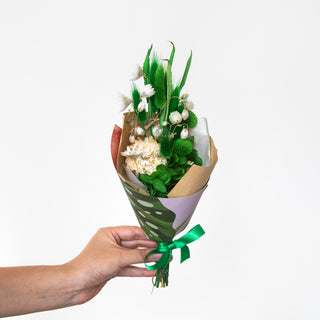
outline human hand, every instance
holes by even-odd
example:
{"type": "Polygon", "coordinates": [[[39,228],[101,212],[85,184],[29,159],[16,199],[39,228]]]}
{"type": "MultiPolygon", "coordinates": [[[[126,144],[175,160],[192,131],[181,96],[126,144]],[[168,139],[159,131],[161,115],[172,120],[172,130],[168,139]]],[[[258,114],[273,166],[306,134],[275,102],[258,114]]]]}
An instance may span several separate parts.
{"type": "MultiPolygon", "coordinates": [[[[149,277],[153,276],[154,272],[145,268],[140,268],[132,264],[143,263],[147,253],[158,246],[156,243],[147,239],[141,228],[132,226],[123,226],[119,227],[114,227],[100,228],[84,249],[77,257],[65,265],[72,271],[75,276],[77,296],[77,303],[83,303],[94,297],[103,287],[109,280],[117,276],[142,277],[149,277]]],[[[157,256],[148,256],[148,262],[157,260],[157,256]]]]}

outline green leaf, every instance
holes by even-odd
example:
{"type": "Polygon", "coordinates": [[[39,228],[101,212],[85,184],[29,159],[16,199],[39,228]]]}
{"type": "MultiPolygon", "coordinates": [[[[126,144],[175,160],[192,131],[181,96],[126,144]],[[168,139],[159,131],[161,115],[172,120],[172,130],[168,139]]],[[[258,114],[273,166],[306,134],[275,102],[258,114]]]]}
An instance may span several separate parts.
{"type": "Polygon", "coordinates": [[[147,114],[146,110],[144,110],[142,111],[138,113],[137,112],[137,117],[141,124],[142,123],[143,123],[147,120],[148,116],[147,118],[147,114]]]}
{"type": "Polygon", "coordinates": [[[154,179],[159,177],[160,176],[160,172],[159,171],[155,171],[151,174],[151,178],[155,178],[154,179]]]}
{"type": "Polygon", "coordinates": [[[138,106],[141,100],[139,91],[138,90],[136,86],[134,85],[133,84],[132,91],[132,97],[134,110],[137,111],[138,106]]]}
{"type": "Polygon", "coordinates": [[[197,117],[194,113],[193,111],[189,110],[189,116],[186,120],[186,124],[187,123],[189,128],[192,128],[196,126],[198,121],[197,117]]]}
{"type": "Polygon", "coordinates": [[[156,73],[159,63],[158,59],[155,57],[154,56],[151,62],[149,77],[149,80],[152,86],[154,87],[155,85],[155,77],[156,73]]]}
{"type": "Polygon", "coordinates": [[[159,178],[164,184],[168,184],[170,181],[172,177],[170,173],[166,173],[162,174],[159,178]]]}
{"type": "MultiPolygon", "coordinates": [[[[178,85],[173,91],[171,96],[169,110],[170,113],[177,110],[179,104],[180,98],[179,100],[180,93],[180,89],[178,85]]],[[[181,113],[183,109],[179,112],[181,113]]]]}
{"type": "Polygon", "coordinates": [[[202,166],[203,163],[201,158],[198,156],[196,156],[194,160],[194,164],[200,166],[202,166]]]}
{"type": "Polygon", "coordinates": [[[191,136],[186,139],[189,140],[193,145],[194,141],[194,136],[191,136]]]}
{"type": "Polygon", "coordinates": [[[155,103],[157,107],[161,109],[162,108],[165,106],[166,100],[166,90],[165,73],[163,64],[159,64],[155,74],[155,81],[154,88],[156,93],[155,94],[155,103]]]}
{"type": "Polygon", "coordinates": [[[183,111],[185,107],[184,104],[183,105],[182,103],[178,105],[177,110],[179,113],[183,113],[181,112],[183,111]]]}
{"type": "Polygon", "coordinates": [[[187,62],[183,76],[179,86],[180,88],[180,92],[181,90],[185,84],[187,78],[191,63],[192,57],[192,53],[191,51],[189,58],[187,62]]]}
{"type": "Polygon", "coordinates": [[[167,192],[167,189],[164,183],[164,182],[157,178],[155,180],[154,178],[153,185],[153,186],[157,191],[165,193],[167,192]]]}
{"type": "Polygon", "coordinates": [[[158,171],[162,173],[167,171],[167,169],[165,165],[163,164],[161,164],[157,166],[156,169],[158,171]]]}
{"type": "Polygon", "coordinates": [[[169,137],[167,136],[163,136],[161,140],[160,147],[160,152],[163,157],[168,158],[170,157],[172,153],[170,144],[169,137]]]}
{"type": "Polygon", "coordinates": [[[174,149],[176,153],[182,156],[185,156],[189,154],[193,151],[193,147],[192,143],[188,140],[179,138],[174,143],[174,149]]]}
{"type": "Polygon", "coordinates": [[[172,65],[175,53],[175,47],[173,42],[169,41],[172,45],[172,49],[170,57],[170,61],[171,65],[172,65]]]}
{"type": "Polygon", "coordinates": [[[183,156],[181,156],[179,161],[179,165],[183,165],[187,163],[187,157],[183,156]]]}
{"type": "Polygon", "coordinates": [[[147,174],[141,174],[140,173],[139,178],[143,183],[152,184],[153,180],[153,178],[147,174]]]}
{"type": "MultiPolygon", "coordinates": [[[[149,77],[150,61],[150,54],[153,47],[152,43],[147,53],[143,66],[143,73],[145,74],[147,78],[149,77]]],[[[147,81],[148,82],[146,78],[144,78],[145,85],[146,83],[147,85],[147,81]]]]}
{"type": "MultiPolygon", "coordinates": [[[[167,68],[167,75],[166,79],[167,85],[166,84],[167,94],[167,110],[169,110],[169,104],[172,92],[172,78],[171,63],[172,62],[168,61],[167,68]]],[[[168,111],[167,112],[168,114],[168,111]]]]}

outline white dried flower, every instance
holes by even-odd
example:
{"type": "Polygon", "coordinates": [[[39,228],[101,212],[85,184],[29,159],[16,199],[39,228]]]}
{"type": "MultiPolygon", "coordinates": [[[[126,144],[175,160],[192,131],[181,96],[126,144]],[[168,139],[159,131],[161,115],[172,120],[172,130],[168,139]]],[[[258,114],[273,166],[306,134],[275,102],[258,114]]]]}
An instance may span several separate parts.
{"type": "Polygon", "coordinates": [[[158,138],[162,133],[162,129],[161,129],[159,124],[152,127],[152,133],[155,138],[158,138]]]}
{"type": "Polygon", "coordinates": [[[134,135],[131,135],[129,138],[129,142],[132,143],[136,142],[135,141],[135,139],[134,135]]]}
{"type": "Polygon", "coordinates": [[[143,112],[141,111],[146,110],[147,112],[148,105],[145,99],[142,99],[142,100],[139,104],[137,108],[138,112],[143,112]]]}
{"type": "Polygon", "coordinates": [[[140,127],[136,127],[135,130],[136,134],[139,135],[144,135],[145,133],[145,131],[140,127]]]}
{"type": "Polygon", "coordinates": [[[170,113],[169,118],[170,122],[173,124],[177,124],[181,122],[182,121],[182,117],[180,113],[178,111],[174,111],[170,113]]]}
{"type": "Polygon", "coordinates": [[[126,157],[125,162],[129,169],[137,175],[143,173],[152,174],[156,169],[158,165],[162,164],[166,165],[167,159],[161,156],[160,151],[160,144],[155,141],[152,137],[147,137],[143,139],[145,140],[137,139],[135,143],[127,147],[127,151],[121,152],[121,155],[126,157]]]}
{"type": "Polygon", "coordinates": [[[132,73],[131,72],[130,80],[133,81],[140,79],[144,74],[142,69],[140,65],[137,64],[136,67],[132,73]]]}
{"type": "Polygon", "coordinates": [[[188,119],[189,115],[189,111],[186,109],[183,110],[181,116],[182,114],[182,119],[184,120],[188,119]]]}
{"type": "Polygon", "coordinates": [[[120,93],[119,92],[120,106],[120,110],[121,112],[128,108],[133,102],[133,100],[126,96],[120,93]]]}
{"type": "Polygon", "coordinates": [[[181,100],[187,100],[189,96],[189,95],[190,94],[186,93],[181,96],[181,100]]]}
{"type": "Polygon", "coordinates": [[[181,131],[180,135],[181,139],[185,139],[188,138],[188,134],[189,134],[188,130],[185,128],[181,131]]]}
{"type": "Polygon", "coordinates": [[[194,108],[194,104],[191,100],[187,100],[185,103],[185,107],[189,110],[192,110],[194,108]]]}
{"type": "Polygon", "coordinates": [[[151,84],[149,84],[145,85],[140,91],[140,94],[142,98],[148,98],[154,95],[155,93],[155,91],[151,84]]]}
{"type": "Polygon", "coordinates": [[[162,124],[163,127],[167,126],[168,122],[167,124],[167,121],[163,121],[162,124]]]}

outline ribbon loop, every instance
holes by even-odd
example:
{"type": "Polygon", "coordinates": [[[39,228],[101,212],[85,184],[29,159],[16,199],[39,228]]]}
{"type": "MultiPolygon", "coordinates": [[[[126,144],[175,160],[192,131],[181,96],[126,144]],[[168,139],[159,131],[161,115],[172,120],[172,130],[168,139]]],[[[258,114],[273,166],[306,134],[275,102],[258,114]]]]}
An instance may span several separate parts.
{"type": "Polygon", "coordinates": [[[189,258],[190,258],[190,251],[187,245],[201,237],[205,232],[202,227],[198,224],[193,228],[186,234],[180,238],[171,242],[161,242],[157,243],[158,248],[149,252],[146,256],[144,262],[147,269],[152,270],[157,270],[168,265],[171,259],[172,255],[172,250],[177,249],[181,249],[181,255],[180,264],[189,258]],[[152,265],[147,265],[146,262],[147,257],[152,254],[158,254],[158,253],[162,254],[162,255],[159,261],[152,265]]]}

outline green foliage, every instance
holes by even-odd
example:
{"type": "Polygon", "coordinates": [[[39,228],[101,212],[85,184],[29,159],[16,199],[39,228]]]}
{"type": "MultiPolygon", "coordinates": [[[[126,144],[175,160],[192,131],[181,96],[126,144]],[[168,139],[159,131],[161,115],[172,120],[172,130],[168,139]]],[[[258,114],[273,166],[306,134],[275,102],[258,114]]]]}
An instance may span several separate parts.
{"type": "Polygon", "coordinates": [[[172,65],[175,53],[175,47],[173,42],[169,41],[172,45],[172,50],[170,56],[170,61],[171,65],[172,65]]]}
{"type": "Polygon", "coordinates": [[[138,90],[136,86],[134,85],[133,84],[132,91],[132,97],[134,110],[137,111],[137,108],[141,100],[139,91],[138,90]]]}
{"type": "MultiPolygon", "coordinates": [[[[178,85],[173,91],[171,96],[169,108],[169,113],[170,113],[177,110],[179,104],[180,98],[179,100],[180,92],[180,88],[178,85]]],[[[179,111],[180,113],[183,111],[179,111]]]]}
{"type": "Polygon", "coordinates": [[[177,111],[181,113],[182,113],[182,112],[185,108],[184,104],[180,103],[177,108],[177,111]]]}
{"type": "Polygon", "coordinates": [[[180,83],[180,90],[182,89],[185,84],[188,74],[191,64],[192,56],[192,52],[191,52],[185,68],[185,69],[182,79],[180,83]]]}
{"type": "Polygon", "coordinates": [[[158,59],[154,56],[152,59],[150,68],[149,77],[149,81],[150,83],[154,88],[155,84],[155,77],[156,73],[159,63],[158,59]]]}
{"type": "Polygon", "coordinates": [[[202,166],[202,162],[203,163],[201,158],[198,156],[196,156],[194,160],[194,164],[200,166],[202,166]]]}
{"type": "Polygon", "coordinates": [[[147,53],[143,66],[143,72],[147,78],[144,78],[144,81],[146,85],[148,81],[147,80],[149,75],[150,63],[150,55],[153,45],[151,45],[147,53]]]}
{"type": "Polygon", "coordinates": [[[144,110],[142,111],[137,113],[137,118],[140,122],[141,124],[145,122],[147,119],[148,118],[146,110],[144,110]]]}
{"type": "Polygon", "coordinates": [[[164,135],[164,133],[161,138],[160,145],[160,152],[163,157],[168,158],[172,155],[172,153],[170,141],[168,135],[164,135]]]}
{"type": "Polygon", "coordinates": [[[189,128],[192,128],[196,126],[198,121],[198,119],[196,115],[190,110],[189,111],[189,116],[186,121],[186,124],[187,122],[189,128]]]}
{"type": "MultiPolygon", "coordinates": [[[[132,88],[132,98],[134,111],[143,128],[147,126],[146,121],[149,119],[151,124],[155,121],[159,120],[160,125],[163,130],[159,140],[160,146],[160,152],[163,157],[167,158],[167,164],[157,166],[157,168],[151,175],[145,174],[140,174],[139,178],[147,188],[147,190],[151,196],[160,197],[165,197],[186,173],[193,163],[200,166],[202,165],[202,159],[198,156],[197,151],[193,148],[194,138],[193,136],[181,140],[180,135],[183,128],[191,128],[195,127],[198,121],[197,116],[191,111],[189,111],[189,117],[178,124],[171,124],[168,118],[170,113],[174,111],[182,112],[185,107],[184,101],[180,101],[180,93],[185,84],[191,64],[192,58],[192,51],[187,61],[183,75],[179,84],[174,87],[172,84],[172,65],[175,54],[175,46],[171,41],[172,47],[169,59],[165,59],[159,60],[154,53],[151,59],[152,46],[150,46],[147,53],[143,64],[144,80],[144,84],[151,84],[156,94],[147,99],[148,105],[148,113],[144,110],[139,113],[137,109],[141,99],[139,91],[134,84],[132,88]],[[164,121],[169,122],[167,126],[163,126],[164,121]]],[[[152,124],[150,130],[150,134],[153,135],[152,128],[152,124]]]]}
{"type": "Polygon", "coordinates": [[[165,184],[161,179],[157,178],[155,178],[152,183],[155,190],[160,192],[165,193],[167,192],[167,189],[165,184]]]}
{"type": "Polygon", "coordinates": [[[155,74],[155,79],[154,88],[156,93],[155,94],[155,103],[157,107],[161,109],[165,106],[166,100],[166,80],[164,67],[162,63],[160,64],[159,64],[155,74]]]}
{"type": "Polygon", "coordinates": [[[190,140],[184,139],[178,138],[178,139],[174,141],[174,150],[177,154],[181,156],[185,156],[189,154],[193,151],[193,146],[190,140]]]}

